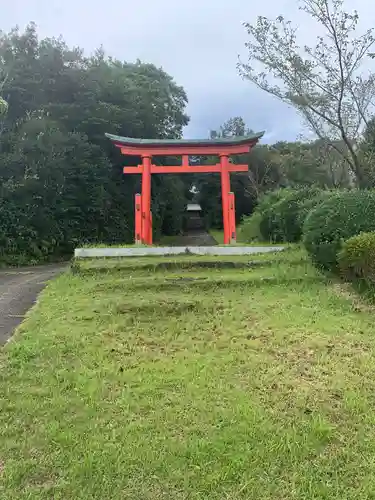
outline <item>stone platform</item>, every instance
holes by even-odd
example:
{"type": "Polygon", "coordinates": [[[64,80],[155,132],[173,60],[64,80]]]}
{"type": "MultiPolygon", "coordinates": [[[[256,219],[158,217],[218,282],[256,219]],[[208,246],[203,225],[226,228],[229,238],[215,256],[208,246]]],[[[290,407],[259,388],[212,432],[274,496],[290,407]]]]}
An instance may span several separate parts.
{"type": "Polygon", "coordinates": [[[191,255],[206,255],[229,256],[250,255],[254,254],[276,252],[283,251],[286,247],[278,246],[218,246],[175,246],[154,247],[140,246],[128,247],[88,248],[76,248],[74,254],[75,258],[120,257],[133,257],[156,256],[191,255]]]}

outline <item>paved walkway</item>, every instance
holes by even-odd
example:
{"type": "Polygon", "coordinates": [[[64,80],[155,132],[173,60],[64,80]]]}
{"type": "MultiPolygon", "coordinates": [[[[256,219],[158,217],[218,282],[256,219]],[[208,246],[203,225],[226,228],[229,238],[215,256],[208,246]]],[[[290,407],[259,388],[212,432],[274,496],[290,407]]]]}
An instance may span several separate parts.
{"type": "Polygon", "coordinates": [[[12,334],[15,328],[23,319],[25,314],[34,303],[39,293],[45,286],[47,281],[61,273],[66,268],[66,264],[55,264],[50,265],[0,270],[0,345],[5,343],[12,334]]]}

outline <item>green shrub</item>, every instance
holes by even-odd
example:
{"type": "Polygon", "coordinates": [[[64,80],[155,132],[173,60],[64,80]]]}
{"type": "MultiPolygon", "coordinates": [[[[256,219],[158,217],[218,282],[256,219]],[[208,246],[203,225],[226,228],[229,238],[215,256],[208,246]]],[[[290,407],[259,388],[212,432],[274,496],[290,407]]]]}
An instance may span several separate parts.
{"type": "Polygon", "coordinates": [[[353,237],[344,242],[341,250],[338,255],[338,262],[341,273],[346,279],[351,280],[361,279],[370,284],[375,284],[375,232],[366,232],[353,237]]]}
{"type": "Polygon", "coordinates": [[[304,245],[315,263],[321,267],[328,270],[337,270],[337,255],[344,241],[364,231],[375,231],[375,193],[368,191],[352,191],[337,194],[322,203],[315,209],[310,212],[304,224],[304,245]]]}
{"type": "Polygon", "coordinates": [[[261,240],[262,236],[260,232],[260,228],[259,228],[262,215],[256,211],[253,215],[244,217],[238,229],[237,233],[237,237],[238,241],[245,243],[250,243],[261,240]]]}
{"type": "Polygon", "coordinates": [[[256,241],[270,241],[269,235],[272,230],[271,226],[272,220],[270,209],[291,191],[287,189],[280,189],[264,194],[261,198],[252,215],[243,217],[242,221],[239,227],[238,234],[238,239],[244,242],[250,243],[256,241]],[[261,232],[261,224],[263,230],[261,232]]]}
{"type": "Polygon", "coordinates": [[[262,213],[274,205],[282,199],[288,194],[293,191],[287,188],[282,188],[277,190],[269,192],[265,194],[261,197],[257,206],[256,207],[255,212],[260,212],[262,213]]]}
{"type": "Polygon", "coordinates": [[[323,202],[332,197],[332,196],[338,192],[330,191],[326,190],[328,191],[323,191],[319,192],[316,196],[312,197],[299,202],[297,218],[297,222],[302,232],[304,223],[309,213],[323,202]]]}
{"type": "Polygon", "coordinates": [[[330,191],[322,191],[312,188],[308,188],[299,190],[287,189],[282,189],[269,193],[262,198],[252,216],[244,217],[239,229],[239,238],[244,242],[262,241],[281,242],[292,242],[299,241],[301,237],[303,223],[309,211],[328,197],[333,196],[330,191]]]}
{"type": "Polygon", "coordinates": [[[259,223],[259,229],[260,239],[266,241],[275,241],[274,235],[276,232],[277,224],[275,227],[275,220],[273,211],[273,207],[279,202],[286,196],[291,192],[287,189],[281,189],[276,191],[268,193],[263,197],[258,205],[253,215],[260,214],[260,217],[258,217],[259,223]]]}
{"type": "Polygon", "coordinates": [[[243,242],[250,243],[256,241],[270,241],[268,236],[269,230],[267,227],[268,222],[269,210],[273,205],[282,199],[290,190],[285,189],[278,189],[280,190],[270,192],[262,196],[252,215],[243,217],[242,221],[239,227],[238,234],[238,239],[243,242]],[[260,227],[262,223],[263,229],[263,234],[262,233],[260,227]],[[268,235],[266,237],[262,236],[264,234],[268,235]]]}
{"type": "Polygon", "coordinates": [[[300,240],[302,233],[302,227],[299,221],[298,216],[301,202],[313,197],[319,193],[319,190],[310,188],[296,190],[283,189],[282,197],[262,212],[262,218],[260,222],[260,232],[264,240],[275,242],[295,242],[300,240]]]}

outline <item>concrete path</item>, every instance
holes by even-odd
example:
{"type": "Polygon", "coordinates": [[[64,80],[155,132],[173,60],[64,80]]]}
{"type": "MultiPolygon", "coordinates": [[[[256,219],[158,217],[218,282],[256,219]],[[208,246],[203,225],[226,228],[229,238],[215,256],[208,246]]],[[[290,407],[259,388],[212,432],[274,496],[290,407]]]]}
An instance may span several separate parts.
{"type": "Polygon", "coordinates": [[[15,328],[23,319],[25,314],[34,303],[39,293],[45,286],[47,281],[61,273],[67,268],[66,264],[55,264],[50,265],[0,270],[0,345],[4,344],[12,334],[15,328]]]}

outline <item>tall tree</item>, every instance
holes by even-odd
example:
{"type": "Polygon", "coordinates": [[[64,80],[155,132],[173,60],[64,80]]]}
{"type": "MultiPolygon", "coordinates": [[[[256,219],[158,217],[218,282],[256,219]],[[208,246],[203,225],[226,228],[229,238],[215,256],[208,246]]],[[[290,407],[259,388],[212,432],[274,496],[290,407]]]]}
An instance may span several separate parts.
{"type": "Polygon", "coordinates": [[[373,167],[375,164],[375,117],[368,122],[358,149],[358,153],[363,162],[364,165],[367,166],[367,176],[372,186],[375,187],[375,170],[373,167]]]}
{"type": "Polygon", "coordinates": [[[8,104],[6,100],[1,96],[3,89],[4,86],[9,76],[6,72],[5,74],[4,65],[0,57],[0,136],[1,136],[4,126],[5,116],[8,110],[8,104]]]}
{"type": "MultiPolygon", "coordinates": [[[[349,187],[352,183],[352,178],[347,163],[343,162],[340,154],[332,147],[330,143],[324,140],[319,139],[311,142],[279,142],[273,145],[270,150],[274,157],[274,161],[279,164],[280,172],[283,178],[283,184],[287,186],[318,186],[324,189],[341,188],[349,187]]],[[[336,148],[343,148],[342,142],[336,143],[336,148]]]]}
{"type": "MultiPolygon", "coordinates": [[[[30,24],[24,32],[14,28],[10,33],[0,33],[0,81],[2,86],[0,94],[9,103],[8,112],[2,116],[3,131],[0,153],[0,257],[22,255],[40,259],[69,251],[80,242],[132,242],[134,229],[134,194],[139,188],[139,178],[121,175],[125,159],[104,136],[105,132],[137,137],[168,138],[179,138],[188,120],[185,110],[187,99],[184,90],[174,82],[173,78],[161,69],[139,61],[129,63],[108,58],[101,48],[91,57],[86,57],[80,48],[69,48],[62,38],[39,40],[35,25],[30,24]]],[[[164,176],[153,182],[153,204],[156,226],[166,232],[179,232],[183,223],[181,215],[186,193],[185,184],[164,176]]]]}
{"type": "MultiPolygon", "coordinates": [[[[278,165],[273,161],[274,157],[267,146],[256,146],[249,154],[232,156],[231,161],[235,163],[246,163],[250,166],[248,173],[231,173],[231,188],[235,194],[236,200],[236,214],[238,223],[243,215],[250,215],[257,202],[258,197],[266,190],[278,187],[281,179],[278,165]]],[[[207,225],[215,227],[222,227],[221,185],[219,176],[209,175],[197,175],[195,183],[199,191],[198,197],[207,221],[207,225]]],[[[229,119],[216,130],[211,131],[210,138],[219,138],[244,136],[253,132],[247,127],[243,118],[238,116],[229,119]]],[[[203,163],[217,163],[218,159],[214,157],[204,158],[203,163]]]]}
{"type": "Polygon", "coordinates": [[[3,116],[7,112],[8,106],[7,102],[1,97],[0,98],[0,116],[3,116]]]}
{"type": "Polygon", "coordinates": [[[318,138],[329,142],[330,146],[346,161],[360,186],[368,186],[367,167],[363,165],[358,154],[357,146],[362,133],[374,111],[375,74],[363,66],[368,60],[369,52],[375,41],[373,29],[358,35],[357,30],[360,15],[355,11],[351,13],[344,10],[343,0],[301,0],[301,9],[317,23],[317,40],[314,46],[300,45],[297,39],[298,30],[281,15],[274,20],[259,16],[255,25],[245,23],[250,39],[246,46],[248,50],[248,62],[238,64],[241,74],[262,89],[297,109],[309,128],[318,138]],[[338,142],[344,147],[337,147],[338,142]]]}
{"type": "Polygon", "coordinates": [[[214,138],[218,138],[233,137],[243,136],[252,131],[247,129],[246,124],[243,118],[239,116],[228,119],[224,124],[220,126],[219,130],[212,130],[210,133],[210,137],[214,139],[214,138]]]}

